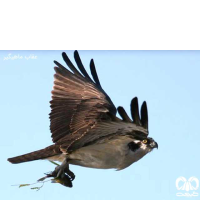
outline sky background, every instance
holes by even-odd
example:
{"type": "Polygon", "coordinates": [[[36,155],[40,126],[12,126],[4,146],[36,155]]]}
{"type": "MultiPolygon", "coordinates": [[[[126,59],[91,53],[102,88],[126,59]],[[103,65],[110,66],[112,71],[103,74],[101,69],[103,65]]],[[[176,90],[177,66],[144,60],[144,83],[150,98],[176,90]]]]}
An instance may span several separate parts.
{"type": "MultiPolygon", "coordinates": [[[[50,123],[48,116],[50,111],[49,102],[51,98],[51,91],[53,86],[54,60],[64,64],[61,55],[62,51],[0,51],[0,89],[1,93],[0,104],[0,127],[1,141],[0,145],[1,169],[1,199],[13,199],[17,200],[26,199],[47,199],[51,200],[60,198],[74,200],[80,200],[90,199],[95,200],[142,199],[157,200],[180,199],[175,195],[178,191],[175,186],[175,182],[178,177],[183,176],[187,179],[193,175],[200,180],[200,161],[199,157],[200,147],[200,88],[200,51],[79,51],[83,63],[88,72],[90,59],[93,58],[95,63],[101,84],[116,106],[123,106],[130,116],[130,102],[133,97],[138,96],[140,106],[143,101],[147,101],[149,116],[149,135],[155,139],[159,145],[159,149],[152,152],[128,168],[121,171],[92,169],[75,166],[71,166],[71,170],[76,174],[76,178],[73,182],[74,188],[66,188],[58,184],[45,183],[44,187],[37,192],[26,187],[20,188],[11,185],[27,183],[33,183],[47,172],[51,171],[56,167],[47,161],[37,161],[14,165],[7,162],[7,158],[19,155],[43,148],[52,144],[49,127],[50,123]],[[21,55],[22,59],[4,59],[10,55],[10,57],[21,55]],[[31,55],[37,56],[37,59],[25,59],[31,55]]],[[[74,64],[73,51],[66,52],[74,64]]],[[[200,188],[196,191],[200,193],[200,188]]]]}

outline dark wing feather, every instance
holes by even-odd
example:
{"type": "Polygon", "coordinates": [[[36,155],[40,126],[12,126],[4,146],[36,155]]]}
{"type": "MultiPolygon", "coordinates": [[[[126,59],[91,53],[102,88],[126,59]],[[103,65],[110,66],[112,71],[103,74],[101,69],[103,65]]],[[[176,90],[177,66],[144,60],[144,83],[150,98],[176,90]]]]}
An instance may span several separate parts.
{"type": "Polygon", "coordinates": [[[82,77],[82,76],[79,71],[78,71],[70,60],[65,52],[63,52],[62,55],[64,60],[67,65],[72,71],[76,76],[82,77]]]}
{"type": "Polygon", "coordinates": [[[135,98],[132,99],[131,104],[131,112],[132,118],[134,123],[138,125],[141,125],[139,114],[138,104],[138,100],[136,96],[135,98]]]}
{"type": "Polygon", "coordinates": [[[132,99],[131,104],[131,113],[133,121],[136,125],[141,126],[145,129],[147,130],[147,134],[148,132],[148,113],[146,101],[144,101],[141,107],[140,114],[140,115],[139,117],[138,101],[137,97],[136,97],[132,99]]]}
{"type": "Polygon", "coordinates": [[[85,69],[83,65],[79,55],[77,50],[76,52],[75,50],[74,54],[74,58],[79,69],[86,78],[88,78],[92,83],[93,81],[92,80],[85,69]]]}
{"type": "Polygon", "coordinates": [[[127,122],[132,123],[132,121],[127,114],[123,107],[119,106],[117,109],[120,116],[122,117],[123,121],[127,122]]]}
{"type": "Polygon", "coordinates": [[[145,101],[144,101],[141,108],[141,122],[143,127],[147,129],[148,129],[148,114],[147,105],[145,101]]]}
{"type": "Polygon", "coordinates": [[[54,76],[54,85],[52,93],[52,100],[50,101],[51,107],[50,119],[51,123],[50,127],[52,134],[52,140],[57,144],[70,146],[73,142],[77,140],[87,133],[98,121],[111,120],[112,116],[116,116],[116,109],[114,105],[108,96],[99,85],[95,84],[91,79],[89,79],[84,71],[85,70],[81,62],[77,52],[75,53],[76,61],[79,66],[84,76],[79,72],[71,62],[65,53],[62,54],[64,59],[66,63],[72,71],[71,72],[59,63],[57,61],[53,61],[58,65],[54,68],[56,73],[54,76]]]}
{"type": "Polygon", "coordinates": [[[96,70],[95,65],[93,59],[91,59],[90,63],[90,67],[91,73],[96,84],[101,88],[101,86],[96,70]]]}

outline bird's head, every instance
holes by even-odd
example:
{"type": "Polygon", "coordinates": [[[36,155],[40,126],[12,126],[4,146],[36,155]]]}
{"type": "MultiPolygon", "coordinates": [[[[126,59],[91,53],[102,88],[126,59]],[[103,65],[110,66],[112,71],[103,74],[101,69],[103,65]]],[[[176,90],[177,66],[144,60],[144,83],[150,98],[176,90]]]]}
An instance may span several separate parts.
{"type": "Polygon", "coordinates": [[[159,149],[158,148],[158,145],[156,141],[152,138],[151,137],[147,137],[147,138],[138,139],[138,138],[133,140],[133,141],[128,144],[129,147],[131,151],[135,152],[139,150],[145,151],[147,153],[151,151],[155,148],[159,149]]]}
{"type": "Polygon", "coordinates": [[[125,164],[118,169],[123,169],[128,166],[135,162],[136,162],[142,158],[147,154],[153,150],[154,148],[158,148],[158,146],[157,142],[153,141],[155,140],[149,137],[137,138],[139,137],[130,137],[129,140],[128,147],[128,151],[127,151],[125,164]]]}
{"type": "Polygon", "coordinates": [[[143,147],[149,149],[147,150],[151,151],[155,148],[159,149],[158,148],[158,145],[156,141],[154,141],[154,139],[149,137],[147,138],[142,140],[141,143],[141,149],[143,147]]]}

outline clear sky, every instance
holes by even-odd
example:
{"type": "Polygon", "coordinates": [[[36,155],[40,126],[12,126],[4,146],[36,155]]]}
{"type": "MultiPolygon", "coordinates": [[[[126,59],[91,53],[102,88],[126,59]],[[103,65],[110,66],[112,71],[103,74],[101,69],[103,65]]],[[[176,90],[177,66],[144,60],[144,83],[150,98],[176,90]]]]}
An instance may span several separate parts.
{"type": "MultiPolygon", "coordinates": [[[[57,184],[46,183],[42,189],[38,192],[31,190],[27,187],[19,188],[10,185],[26,183],[32,183],[43,176],[45,172],[52,171],[56,167],[47,161],[37,161],[14,165],[7,162],[7,158],[19,155],[43,148],[52,144],[50,135],[48,115],[50,111],[49,102],[51,98],[51,91],[53,84],[54,64],[52,60],[56,60],[64,64],[60,51],[0,51],[0,89],[1,93],[0,104],[0,127],[1,141],[0,145],[1,167],[1,199],[13,199],[18,200],[25,199],[36,200],[47,199],[51,200],[55,199],[82,200],[90,199],[95,200],[105,200],[138,199],[159,200],[180,199],[176,196],[177,190],[174,183],[178,177],[183,176],[187,179],[193,175],[200,180],[200,161],[199,157],[200,145],[200,51],[78,51],[88,72],[90,58],[94,59],[101,84],[116,106],[123,106],[130,115],[130,100],[137,95],[140,105],[145,100],[147,101],[149,116],[149,125],[150,137],[154,138],[159,145],[159,149],[152,152],[128,168],[121,171],[92,169],[75,166],[71,166],[72,171],[77,175],[73,183],[74,187],[70,189],[57,184]],[[25,59],[32,54],[38,57],[35,59],[25,59]],[[10,59],[14,56],[20,56],[16,59],[10,59]]],[[[73,62],[73,51],[65,51],[73,62]]]]}

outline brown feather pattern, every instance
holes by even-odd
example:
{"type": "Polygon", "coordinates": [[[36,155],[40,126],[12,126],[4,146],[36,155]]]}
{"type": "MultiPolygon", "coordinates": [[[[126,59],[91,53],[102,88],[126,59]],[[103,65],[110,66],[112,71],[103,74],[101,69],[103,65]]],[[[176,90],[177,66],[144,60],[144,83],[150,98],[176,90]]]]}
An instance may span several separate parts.
{"type": "MultiPolygon", "coordinates": [[[[51,129],[53,142],[60,145],[62,149],[66,149],[75,141],[79,139],[90,130],[93,125],[98,121],[109,118],[109,114],[107,117],[107,113],[116,114],[116,109],[112,102],[106,93],[91,79],[85,70],[78,54],[78,52],[75,52],[75,59],[78,65],[85,77],[80,74],[74,66],[66,55],[67,54],[63,54],[63,57],[70,68],[74,73],[71,72],[59,63],[55,61],[58,67],[55,67],[54,84],[52,95],[52,100],[50,101],[51,107],[50,119],[51,123],[50,128],[51,129]]],[[[98,80],[96,76],[98,75],[95,73],[95,79],[98,80]]]]}
{"type": "Polygon", "coordinates": [[[75,51],[74,56],[77,65],[81,72],[78,71],[65,53],[62,54],[64,60],[70,69],[70,71],[56,61],[53,62],[58,66],[54,68],[56,73],[54,76],[54,85],[52,93],[51,108],[50,118],[51,122],[50,128],[52,133],[52,139],[55,144],[60,146],[61,150],[64,152],[69,152],[92,143],[92,141],[100,140],[104,137],[110,137],[114,134],[132,134],[134,137],[134,131],[140,132],[143,137],[148,135],[147,124],[147,113],[146,107],[143,106],[142,113],[142,123],[140,123],[137,98],[134,98],[131,105],[131,110],[133,122],[128,116],[122,106],[117,110],[122,117],[123,121],[116,117],[116,108],[109,97],[101,87],[96,71],[93,59],[91,60],[90,65],[93,81],[89,76],[84,67],[77,51],[75,51]]]}
{"type": "Polygon", "coordinates": [[[29,161],[37,160],[46,158],[56,155],[63,153],[60,150],[59,146],[55,145],[52,145],[48,147],[40,150],[36,151],[30,153],[15,157],[11,158],[8,158],[8,161],[14,164],[16,164],[29,161]]]}

